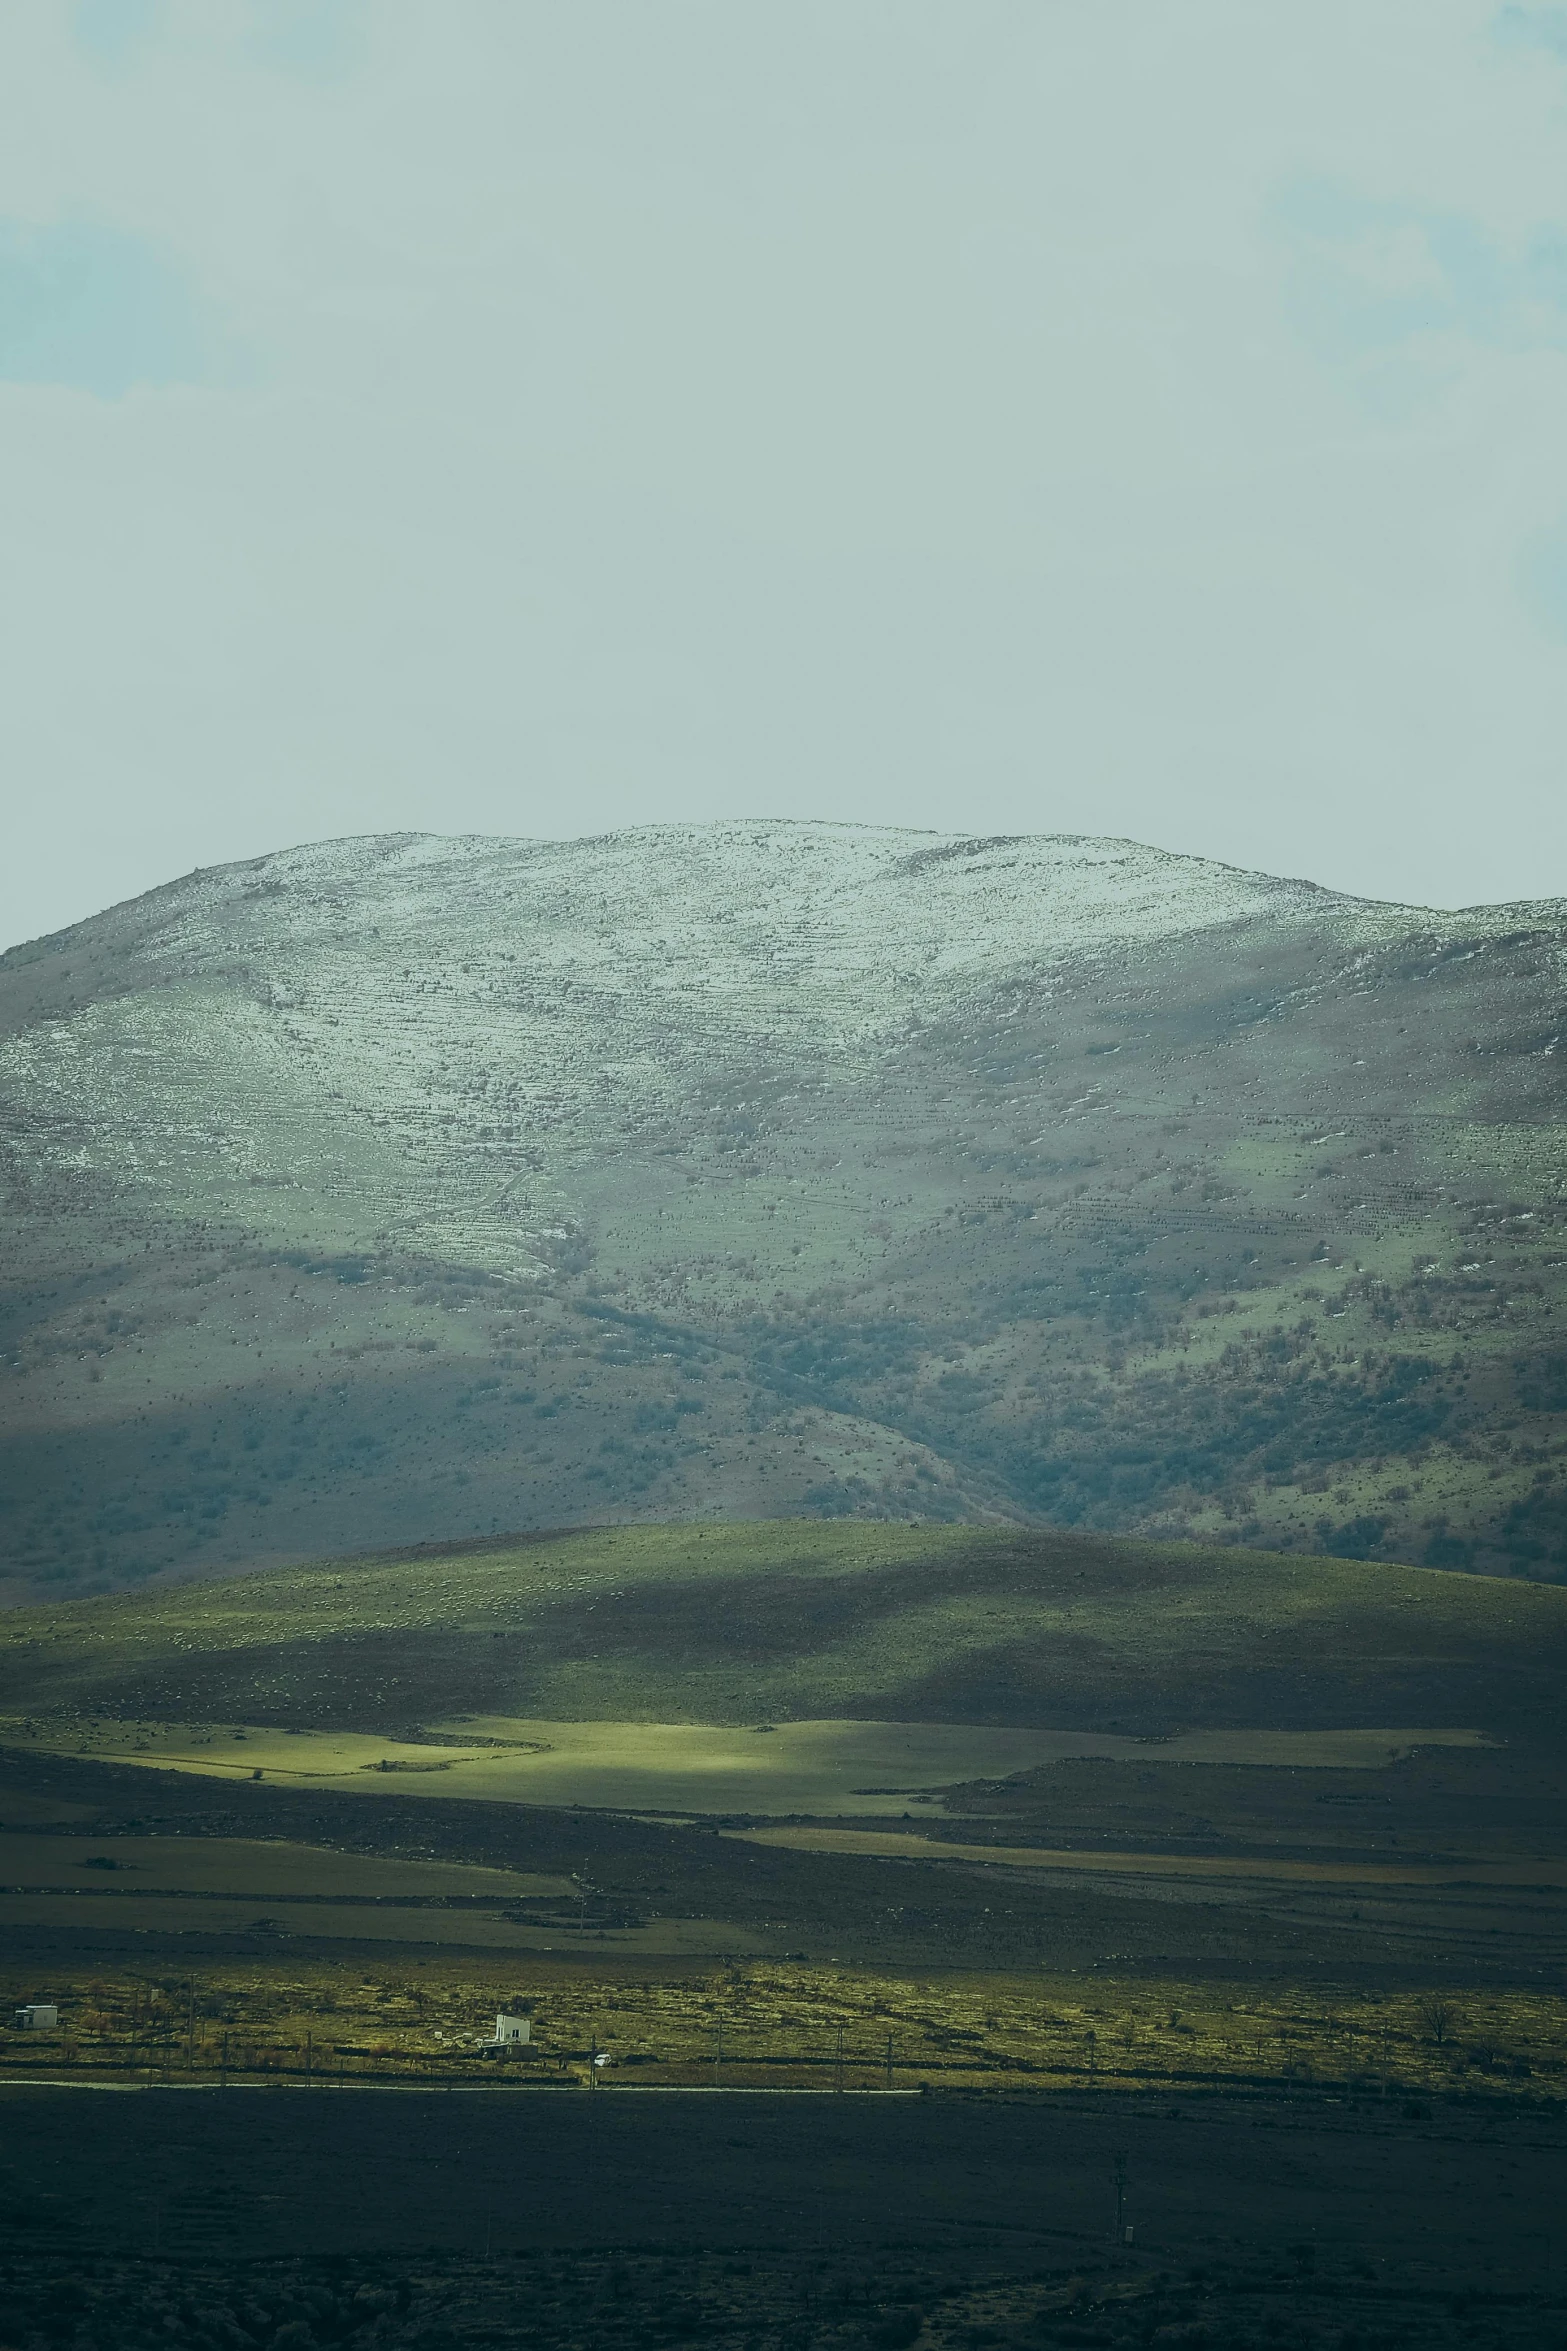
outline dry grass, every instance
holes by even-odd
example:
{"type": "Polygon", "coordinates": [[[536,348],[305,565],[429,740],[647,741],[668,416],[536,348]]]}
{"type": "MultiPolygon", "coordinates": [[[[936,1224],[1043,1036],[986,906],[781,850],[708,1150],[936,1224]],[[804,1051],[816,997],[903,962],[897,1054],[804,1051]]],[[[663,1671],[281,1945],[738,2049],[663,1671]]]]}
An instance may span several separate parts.
{"type": "Polygon", "coordinates": [[[487,1947],[520,1955],[551,1951],[588,1937],[648,1956],[749,1952],[774,1948],[773,1939],[727,1920],[615,1914],[605,1927],[601,1898],[588,1910],[570,1876],[361,1855],[310,1844],[212,1837],[113,1835],[99,1842],[83,1836],[0,1834],[0,1928],[47,1927],[62,1933],[252,1935],[257,1931],[327,1941],[385,1943],[422,1949],[487,1947]]]}
{"type": "Polygon", "coordinates": [[[498,2078],[478,2048],[498,2008],[533,2003],[535,2040],[530,2056],[504,2061],[507,2079],[586,2082],[593,2050],[609,2051],[611,2084],[1010,2090],[1071,2086],[1110,2094],[1134,2089],[1297,2084],[1409,2096],[1465,2092],[1557,2101],[1567,2094],[1567,1999],[1550,1992],[1416,1990],[1375,1996],[1281,1985],[1265,1994],[1170,1978],[1154,1984],[1105,1976],[909,1978],[760,1961],[651,1977],[529,1960],[498,1974],[468,1959],[432,1960],[371,1973],[359,1966],[229,1963],[182,1973],[109,1971],[48,1981],[6,1970],[8,1998],[58,1998],[63,2012],[58,2036],[5,2035],[0,2069],[62,2072],[385,2079],[498,2078]]]}
{"type": "Polygon", "coordinates": [[[0,1886],[147,1893],[167,1891],[182,1895],[423,1901],[464,1898],[497,1902],[541,1896],[571,1897],[570,1879],[461,1864],[382,1858],[282,1840],[116,1835],[99,1844],[89,1838],[0,1833],[0,1886]]]}
{"type": "Polygon", "coordinates": [[[1144,1877],[1278,1881],[1306,1885],[1437,1887],[1467,1885],[1567,1888],[1567,1862],[1557,1859],[1489,1861],[1464,1854],[1443,1862],[1372,1862],[1359,1859],[1302,1860],[1286,1856],[1170,1853],[969,1843],[899,1831],[787,1825],[762,1829],[722,1831],[738,1840],[803,1851],[895,1859],[974,1862],[1011,1869],[1054,1870],[1134,1879],[1144,1877]]]}

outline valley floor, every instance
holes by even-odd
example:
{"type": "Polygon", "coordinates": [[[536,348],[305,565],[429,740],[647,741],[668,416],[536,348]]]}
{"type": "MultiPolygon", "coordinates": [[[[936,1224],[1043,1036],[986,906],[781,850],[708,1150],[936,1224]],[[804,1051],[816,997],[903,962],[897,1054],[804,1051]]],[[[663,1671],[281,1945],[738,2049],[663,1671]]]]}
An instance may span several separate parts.
{"type": "Polygon", "coordinates": [[[710,2344],[718,2351],[1045,2351],[1056,2344],[1225,2351],[1560,2351],[1563,2157],[1567,2152],[1567,1765],[1558,1704],[1567,1594],[1424,1571],[998,1536],[791,1529],[645,1531],[428,1559],[392,1558],[9,1619],[0,1777],[0,1996],[57,2010],[41,2029],[0,2028],[0,2344],[22,2351],[464,2350],[710,2344]],[[527,2054],[484,2052],[499,2011],[529,2016],[527,2054]]]}

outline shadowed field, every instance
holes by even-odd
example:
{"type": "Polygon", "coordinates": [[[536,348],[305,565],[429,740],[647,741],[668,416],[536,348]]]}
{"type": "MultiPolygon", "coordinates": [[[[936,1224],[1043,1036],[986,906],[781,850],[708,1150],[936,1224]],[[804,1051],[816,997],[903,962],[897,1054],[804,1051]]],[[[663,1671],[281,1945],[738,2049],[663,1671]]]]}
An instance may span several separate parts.
{"type": "Polygon", "coordinates": [[[42,2343],[72,2342],[82,2321],[119,2319],[115,2342],[204,2343],[231,2309],[251,2339],[409,2345],[755,2343],[892,2351],[894,2346],[1288,2344],[1296,2351],[1343,2351],[1346,2344],[1554,2348],[1564,2315],[1556,2256],[1565,2149],[1534,2117],[1329,2110],[1279,2098],[1236,2111],[1211,2100],[1126,2099],[1111,2113],[1070,2097],[1035,2102],[708,2097],[179,2094],[90,2097],[22,2088],[2,2092],[15,2199],[7,2280],[42,2343]],[[1118,2208],[1136,2241],[1110,2246],[1118,2208]]]}
{"type": "Polygon", "coordinates": [[[1556,2254],[1566,2152],[1535,2116],[1328,2109],[1291,2095],[1232,2109],[1213,2099],[1125,2098],[1111,2112],[1070,2096],[1018,2103],[864,2098],[385,2096],[372,2092],[101,2096],[3,2091],[10,2175],[0,2175],[0,2291],[17,2338],[48,2351],[107,2341],[118,2351],[207,2351],[210,2344],[338,2342],[360,2351],[493,2351],[498,2344],[616,2351],[690,2343],[722,2351],[1077,2351],[1083,2346],[1315,2351],[1557,2351],[1567,2313],[1556,2254]],[[1134,2243],[1110,2243],[1118,2210],[1134,2243]]]}

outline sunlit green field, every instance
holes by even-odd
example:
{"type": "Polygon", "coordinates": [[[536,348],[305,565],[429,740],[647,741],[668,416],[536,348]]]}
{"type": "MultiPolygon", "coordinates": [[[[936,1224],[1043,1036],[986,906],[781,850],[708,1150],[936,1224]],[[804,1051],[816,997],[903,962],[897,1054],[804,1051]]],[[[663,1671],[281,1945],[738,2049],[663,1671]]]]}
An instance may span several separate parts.
{"type": "Polygon", "coordinates": [[[940,1791],[957,1783],[1038,1771],[1066,1759],[1230,1764],[1260,1768],[1375,1770],[1416,1749],[1483,1745],[1473,1730],[1210,1731],[1150,1742],[1091,1732],[1012,1729],[976,1724],[797,1721],[743,1726],[480,1717],[431,1726],[418,1742],[345,1732],[289,1731],[254,1724],[128,1723],[98,1716],[86,1725],[29,1718],[0,1719],[0,1740],[20,1752],[45,1751],[226,1779],[260,1779],[371,1796],[404,1777],[428,1796],[653,1813],[885,1817],[912,1803],[942,1811],[940,1791]]]}

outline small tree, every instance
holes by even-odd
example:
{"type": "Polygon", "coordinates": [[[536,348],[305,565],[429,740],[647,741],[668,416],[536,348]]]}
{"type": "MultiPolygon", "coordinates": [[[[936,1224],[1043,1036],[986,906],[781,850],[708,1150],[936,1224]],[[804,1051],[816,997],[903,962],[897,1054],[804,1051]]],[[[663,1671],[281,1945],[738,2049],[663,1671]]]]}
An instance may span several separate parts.
{"type": "Polygon", "coordinates": [[[1421,2024],[1428,2038],[1438,2046],[1442,2046],[1457,2028],[1461,2020],[1459,2012],[1452,2002],[1439,1995],[1431,1995],[1421,2001],[1418,2013],[1421,2024]]]}

